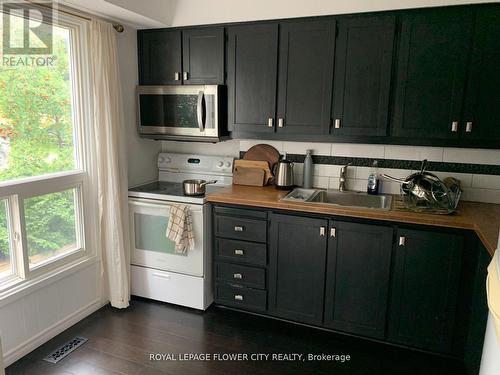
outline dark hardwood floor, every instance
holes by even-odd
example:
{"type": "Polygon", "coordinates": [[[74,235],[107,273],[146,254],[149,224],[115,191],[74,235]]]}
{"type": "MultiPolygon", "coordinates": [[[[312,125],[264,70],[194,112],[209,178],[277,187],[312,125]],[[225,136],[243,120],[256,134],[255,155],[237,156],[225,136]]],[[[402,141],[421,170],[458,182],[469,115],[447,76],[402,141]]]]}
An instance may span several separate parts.
{"type": "Polygon", "coordinates": [[[6,375],[23,374],[152,374],[194,374],[340,374],[385,374],[459,375],[465,373],[460,363],[447,359],[327,332],[215,307],[203,312],[156,302],[134,299],[129,309],[121,310],[105,307],[85,319],[10,366],[6,370],[6,375]],[[350,355],[351,360],[345,362],[319,361],[239,361],[153,361],[149,359],[150,353],[271,353],[336,354],[350,355]],[[56,365],[41,361],[44,357],[66,341],[77,335],[86,337],[90,340],[56,365]]]}

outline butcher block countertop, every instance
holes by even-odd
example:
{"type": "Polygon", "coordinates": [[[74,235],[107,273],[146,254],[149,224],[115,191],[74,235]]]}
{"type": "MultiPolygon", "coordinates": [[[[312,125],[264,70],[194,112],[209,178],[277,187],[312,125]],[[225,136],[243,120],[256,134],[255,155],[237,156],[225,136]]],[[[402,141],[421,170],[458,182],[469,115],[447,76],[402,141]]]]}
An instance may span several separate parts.
{"type": "Polygon", "coordinates": [[[464,201],[460,202],[456,213],[451,215],[439,215],[416,213],[392,209],[388,211],[327,205],[326,204],[283,201],[279,200],[289,192],[275,189],[274,186],[256,187],[236,185],[230,187],[219,189],[207,195],[208,202],[260,207],[342,216],[370,219],[444,227],[474,230],[490,254],[493,255],[497,246],[500,226],[500,204],[481,203],[464,201]]]}

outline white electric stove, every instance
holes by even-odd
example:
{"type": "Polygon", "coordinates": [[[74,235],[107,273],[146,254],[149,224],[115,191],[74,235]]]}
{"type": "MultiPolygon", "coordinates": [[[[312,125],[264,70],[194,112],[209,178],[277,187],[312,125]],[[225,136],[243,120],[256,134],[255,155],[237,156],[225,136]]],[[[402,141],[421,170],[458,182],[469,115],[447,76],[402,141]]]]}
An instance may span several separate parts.
{"type": "Polygon", "coordinates": [[[129,205],[131,244],[131,293],[135,295],[203,310],[207,308],[213,301],[211,262],[211,212],[205,196],[184,196],[182,186],[182,180],[189,179],[217,180],[216,184],[207,186],[207,194],[214,190],[232,184],[233,157],[227,157],[161,153],[158,157],[159,179],[155,181],[129,189],[129,205]],[[185,204],[189,206],[193,220],[195,247],[184,254],[175,253],[175,244],[166,237],[166,228],[168,224],[170,207],[175,204],[185,204]]]}

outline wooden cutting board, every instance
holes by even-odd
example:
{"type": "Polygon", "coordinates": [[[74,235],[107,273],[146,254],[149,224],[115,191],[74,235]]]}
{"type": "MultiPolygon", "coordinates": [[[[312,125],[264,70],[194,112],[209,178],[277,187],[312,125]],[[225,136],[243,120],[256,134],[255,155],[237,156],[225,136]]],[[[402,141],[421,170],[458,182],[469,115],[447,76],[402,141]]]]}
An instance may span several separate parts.
{"type": "Polygon", "coordinates": [[[235,166],[233,176],[233,184],[237,185],[258,186],[264,186],[266,181],[265,172],[262,168],[254,168],[238,166],[235,166]]]}
{"type": "Polygon", "coordinates": [[[265,178],[264,183],[266,186],[273,177],[269,164],[267,161],[244,160],[239,159],[241,160],[235,160],[234,164],[235,168],[235,170],[238,166],[240,170],[244,168],[259,169],[263,170],[264,172],[265,178]]]}
{"type": "Polygon", "coordinates": [[[280,152],[273,147],[267,144],[257,144],[259,145],[252,146],[245,154],[243,158],[245,160],[265,161],[269,163],[269,166],[272,172],[274,169],[274,167],[278,162],[280,158],[280,152]]]}

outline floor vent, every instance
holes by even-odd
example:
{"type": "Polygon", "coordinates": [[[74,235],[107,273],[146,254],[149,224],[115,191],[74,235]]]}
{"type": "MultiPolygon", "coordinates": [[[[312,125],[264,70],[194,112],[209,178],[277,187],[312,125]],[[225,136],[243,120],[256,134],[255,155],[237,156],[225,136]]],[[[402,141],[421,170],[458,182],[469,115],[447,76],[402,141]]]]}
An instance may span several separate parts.
{"type": "Polygon", "coordinates": [[[75,337],[69,341],[64,344],[46,357],[42,360],[52,363],[56,364],[82,345],[88,341],[88,339],[83,337],[75,337]]]}

